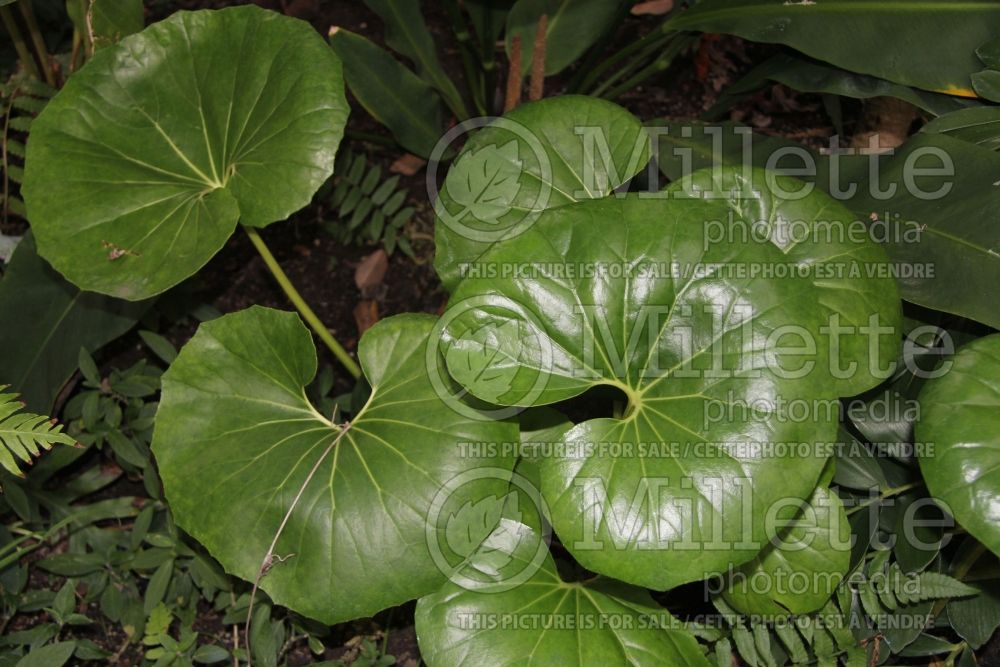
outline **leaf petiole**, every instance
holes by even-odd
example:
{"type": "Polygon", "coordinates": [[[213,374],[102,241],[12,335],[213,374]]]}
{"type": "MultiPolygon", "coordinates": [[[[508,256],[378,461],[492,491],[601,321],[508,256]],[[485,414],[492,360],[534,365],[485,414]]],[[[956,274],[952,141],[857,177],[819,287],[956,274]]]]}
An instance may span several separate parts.
{"type": "Polygon", "coordinates": [[[269,270],[298,311],[302,317],[352,376],[356,379],[361,378],[361,369],[342,346],[332,335],[291,282],[255,228],[244,226],[244,230],[263,259],[269,270]]]}

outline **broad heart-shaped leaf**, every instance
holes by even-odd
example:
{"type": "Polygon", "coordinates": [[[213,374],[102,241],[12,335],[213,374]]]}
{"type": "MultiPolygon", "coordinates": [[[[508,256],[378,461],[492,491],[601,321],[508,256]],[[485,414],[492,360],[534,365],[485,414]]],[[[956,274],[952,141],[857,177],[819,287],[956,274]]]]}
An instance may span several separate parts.
{"type": "MultiPolygon", "coordinates": [[[[834,322],[851,330],[818,346],[820,364],[832,369],[846,359],[858,361],[856,370],[834,376],[831,391],[836,396],[851,396],[872,388],[891,376],[900,344],[902,310],[899,294],[894,278],[878,272],[889,268],[885,252],[874,241],[857,242],[858,234],[851,234],[861,223],[851,211],[824,194],[804,195],[804,183],[762,170],[704,169],[672,183],[666,193],[675,197],[722,198],[737,217],[727,225],[726,234],[738,241],[753,234],[767,239],[781,251],[785,261],[800,267],[812,267],[811,279],[824,324],[830,325],[834,322]],[[889,324],[889,330],[876,337],[865,335],[873,315],[877,315],[875,325],[889,324]],[[775,193],[793,193],[784,198],[775,193]]],[[[817,340],[828,340],[827,335],[821,331],[817,340]]],[[[713,236],[723,235],[716,225],[713,236]]]]}
{"type": "Polygon", "coordinates": [[[487,584],[505,582],[523,572],[533,572],[522,584],[504,591],[464,588],[450,582],[418,602],[415,617],[416,630],[422,657],[430,667],[469,667],[481,665],[622,665],[676,667],[707,667],[707,662],[696,641],[666,609],[658,606],[645,590],[600,577],[586,581],[563,582],[549,553],[539,563],[535,559],[540,536],[528,526],[503,519],[504,530],[496,530],[466,566],[487,584]],[[503,568],[494,568],[497,552],[510,555],[503,568]]]}
{"type": "Polygon", "coordinates": [[[996,36],[996,26],[1000,20],[1000,7],[988,0],[957,2],[950,0],[912,0],[906,3],[883,1],[859,3],[855,0],[831,0],[800,2],[775,2],[771,0],[703,0],[668,22],[669,28],[734,34],[753,41],[786,44],[811,56],[846,69],[929,90],[973,98],[970,76],[983,67],[974,50],[996,36]],[[940,39],[943,32],[950,37],[946,40],[940,39]]]}
{"type": "Polygon", "coordinates": [[[649,162],[649,142],[638,119],[623,108],[609,102],[586,96],[561,96],[519,106],[472,136],[448,173],[434,208],[437,214],[435,267],[446,288],[453,291],[464,275],[466,267],[498,241],[514,238],[532,225],[541,211],[582,200],[605,197],[641,170],[649,162]]]}
{"type": "MultiPolygon", "coordinates": [[[[867,310],[892,333],[901,319],[891,283],[868,277],[868,270],[885,259],[861,240],[838,261],[860,269],[817,285],[810,272],[782,271],[779,279],[757,272],[795,265],[836,265],[823,238],[790,248],[767,239],[710,238],[711,221],[725,225],[732,210],[725,201],[627,196],[582,202],[546,211],[528,231],[489,250],[472,269],[485,276],[502,267],[518,268],[508,278],[470,277],[460,284],[444,317],[448,346],[486,345],[496,351],[494,367],[513,376],[508,391],[492,396],[503,405],[539,405],[568,399],[601,384],[620,388],[630,402],[623,418],[597,418],[578,424],[565,435],[565,445],[540,460],[542,489],[556,533],[581,564],[591,570],[650,588],[664,589],[704,577],[750,559],[764,546],[764,513],[779,498],[811,496],[827,456],[817,442],[836,442],[836,387],[866,388],[879,381],[867,372],[869,353],[852,344],[841,345],[838,369],[856,365],[858,379],[835,379],[828,366],[826,325],[837,314],[843,327],[867,310]],[[517,323],[517,340],[498,335],[511,321],[517,323]],[[805,456],[792,456],[787,443],[807,443],[805,456]],[[803,336],[799,342],[777,339],[793,329],[803,336]],[[799,348],[793,361],[779,347],[786,344],[799,348]],[[788,407],[793,400],[806,410],[793,418],[788,407]]],[[[455,378],[475,394],[480,390],[475,378],[449,366],[455,378]]],[[[898,332],[876,347],[895,361],[898,332]]],[[[806,210],[836,212],[834,203],[815,193],[820,205],[806,210]]]]}
{"type": "Polygon", "coordinates": [[[851,552],[851,530],[843,505],[838,496],[827,488],[819,487],[808,502],[790,504],[776,511],[776,519],[786,526],[760,554],[734,572],[722,594],[725,601],[741,613],[765,615],[809,614],[821,608],[830,597],[848,570],[851,552]]]}
{"type": "Polygon", "coordinates": [[[920,468],[931,494],[946,504],[946,508],[965,529],[996,554],[1000,554],[1000,334],[993,334],[966,345],[951,359],[952,365],[947,373],[941,377],[928,381],[920,395],[921,415],[915,430],[916,442],[933,444],[933,453],[920,457],[920,468]]]}
{"type": "MultiPolygon", "coordinates": [[[[446,579],[432,557],[426,536],[432,499],[454,476],[484,467],[511,471],[515,460],[502,456],[461,456],[461,442],[509,442],[516,438],[516,427],[508,422],[470,419],[453,411],[438,398],[426,372],[425,349],[434,318],[409,314],[381,321],[362,337],[358,355],[372,389],[371,398],[337,442],[342,429],[317,412],[305,398],[304,387],[315,376],[316,355],[309,333],[295,314],[255,307],[202,325],[165,375],[153,446],[167,497],[179,525],[205,545],[230,573],[253,581],[272,540],[299,490],[305,488],[274,550],[279,557],[261,583],[275,601],[328,624],[365,616],[435,590],[446,579]],[[312,468],[317,472],[303,488],[312,468]]],[[[489,495],[505,496],[509,480],[488,478],[480,485],[462,485],[449,500],[456,510],[489,495]],[[471,495],[479,487],[489,493],[471,495]]]]}
{"type": "Polygon", "coordinates": [[[260,227],[285,218],[306,204],[331,171],[347,115],[340,61],[319,35],[306,23],[248,5],[216,11],[180,12],[97,53],[65,86],[32,125],[23,191],[41,255],[73,283],[82,288],[134,300],[157,294],[196,272],[221,248],[238,223],[260,227]]]}

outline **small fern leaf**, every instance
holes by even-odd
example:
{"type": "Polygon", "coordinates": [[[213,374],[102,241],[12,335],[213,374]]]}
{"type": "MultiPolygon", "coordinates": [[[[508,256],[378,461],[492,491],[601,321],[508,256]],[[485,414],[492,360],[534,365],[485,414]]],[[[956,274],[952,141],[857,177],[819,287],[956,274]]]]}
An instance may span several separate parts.
{"type": "Polygon", "coordinates": [[[8,138],[6,145],[7,154],[17,156],[24,159],[26,150],[25,146],[22,142],[8,138]]]}
{"type": "Polygon", "coordinates": [[[49,100],[25,95],[20,95],[15,97],[11,100],[11,104],[15,108],[35,115],[39,114],[46,105],[49,100]]]}
{"type": "Polygon", "coordinates": [[[59,90],[39,80],[30,78],[22,81],[18,84],[18,88],[22,91],[36,97],[47,98],[53,98],[59,90]]]}
{"type": "Polygon", "coordinates": [[[922,572],[918,577],[917,594],[911,594],[911,598],[915,601],[923,601],[931,599],[966,597],[979,594],[979,590],[947,575],[935,572],[922,572]]]}
{"type": "Polygon", "coordinates": [[[28,132],[34,117],[23,115],[9,117],[8,123],[8,129],[23,132],[28,132]]]}
{"type": "Polygon", "coordinates": [[[731,643],[728,639],[724,638],[716,643],[715,647],[716,661],[717,667],[731,667],[734,660],[731,643]]]}
{"type": "Polygon", "coordinates": [[[772,653],[770,633],[766,625],[762,623],[752,623],[751,629],[754,639],[754,643],[757,650],[760,662],[765,667],[778,667],[772,653]]]}
{"type": "Polygon", "coordinates": [[[7,166],[7,175],[10,180],[14,182],[19,184],[23,182],[24,175],[23,168],[12,164],[7,166]]]}
{"type": "MultiPolygon", "coordinates": [[[[56,444],[75,445],[75,440],[61,431],[63,426],[51,423],[47,416],[21,412],[22,405],[15,393],[0,393],[0,465],[14,475],[23,477],[19,462],[30,463],[36,457],[56,444]]],[[[1,385],[0,392],[7,388],[7,385],[1,385]]]]}
{"type": "Polygon", "coordinates": [[[11,195],[7,197],[5,203],[3,196],[0,194],[0,208],[5,204],[8,212],[21,218],[27,219],[25,203],[20,198],[11,195]]]}
{"type": "Polygon", "coordinates": [[[861,605],[867,615],[873,618],[877,618],[881,612],[881,608],[876,594],[870,582],[862,582],[858,588],[858,592],[861,605]]]}
{"type": "Polygon", "coordinates": [[[774,629],[779,638],[788,650],[789,655],[793,663],[806,663],[810,659],[804,643],[795,628],[793,624],[779,621],[775,623],[774,629]]]}
{"type": "Polygon", "coordinates": [[[732,636],[737,648],[738,652],[745,662],[752,667],[758,667],[760,662],[755,643],[751,632],[741,625],[737,625],[732,628],[732,636]]]}

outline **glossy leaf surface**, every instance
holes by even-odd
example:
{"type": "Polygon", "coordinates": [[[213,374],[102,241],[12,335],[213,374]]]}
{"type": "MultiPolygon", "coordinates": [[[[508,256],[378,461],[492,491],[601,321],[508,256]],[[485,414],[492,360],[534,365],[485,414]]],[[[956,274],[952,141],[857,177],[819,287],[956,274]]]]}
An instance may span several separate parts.
{"type": "Polygon", "coordinates": [[[477,665],[543,665],[626,664],[638,666],[707,667],[708,663],[695,640],[668,611],[658,606],[646,591],[601,577],[586,581],[566,582],[560,577],[552,557],[546,554],[540,565],[532,563],[540,537],[527,526],[504,519],[506,530],[495,532],[467,566],[481,575],[488,574],[497,582],[531,567],[532,576],[515,588],[503,591],[466,589],[451,583],[417,602],[416,629],[423,658],[430,667],[461,667],[477,665]],[[520,625],[490,629],[490,624],[499,624],[505,619],[520,625]],[[498,553],[509,557],[503,567],[494,567],[498,553]]]}
{"type": "Polygon", "coordinates": [[[920,395],[921,418],[916,427],[916,442],[934,443],[933,455],[920,456],[920,467],[932,496],[946,502],[946,508],[965,529],[995,553],[1000,554],[1000,335],[994,334],[977,340],[961,349],[952,359],[953,364],[946,375],[928,382],[920,395]]]}
{"type": "Polygon", "coordinates": [[[522,105],[473,135],[448,172],[434,209],[437,215],[435,267],[446,288],[453,290],[461,279],[465,268],[496,242],[513,238],[531,226],[541,211],[577,201],[603,197],[645,167],[649,157],[648,142],[638,119],[617,105],[590,97],[562,96],[522,105]]]}
{"type": "MultiPolygon", "coordinates": [[[[861,369],[849,378],[833,377],[822,329],[835,313],[844,325],[878,313],[890,331],[899,327],[899,303],[891,281],[868,277],[867,267],[884,263],[884,254],[869,241],[848,249],[817,243],[782,244],[777,235],[756,241],[707,241],[706,230],[714,220],[725,226],[732,209],[725,201],[628,197],[583,202],[549,210],[526,232],[489,250],[476,266],[526,266],[532,270],[507,277],[469,277],[457,288],[446,316],[448,344],[470,354],[445,354],[451,374],[464,386],[503,405],[541,405],[571,398],[601,384],[619,388],[629,403],[620,418],[591,419],[577,425],[564,436],[568,447],[540,462],[543,494],[551,509],[553,527],[576,558],[588,569],[647,587],[666,589],[748,560],[760,551],[764,510],[780,497],[807,498],[813,491],[825,460],[823,456],[788,457],[767,449],[770,443],[834,441],[837,425],[822,411],[789,420],[777,400],[835,397],[839,388],[868,388],[881,380],[869,373],[868,347],[846,345],[838,360],[861,369]],[[858,265],[861,277],[828,279],[821,285],[809,277],[768,278],[751,274],[751,266],[814,265],[828,261],[858,265]],[[787,325],[799,328],[817,347],[794,360],[777,348],[773,332],[787,325]],[[480,366],[454,363],[477,354],[480,366]],[[741,413],[739,405],[757,407],[741,413]]],[[[806,211],[834,215],[836,204],[816,193],[806,211]]],[[[894,361],[899,339],[884,337],[880,350],[894,361]]]]}

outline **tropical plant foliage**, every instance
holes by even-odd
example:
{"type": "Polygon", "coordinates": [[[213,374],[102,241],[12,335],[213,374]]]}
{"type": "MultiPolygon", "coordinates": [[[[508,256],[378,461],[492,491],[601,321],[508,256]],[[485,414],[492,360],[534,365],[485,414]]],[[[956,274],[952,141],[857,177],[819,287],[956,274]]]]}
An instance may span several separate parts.
{"type": "MultiPolygon", "coordinates": [[[[882,664],[890,658],[941,656],[946,664],[970,664],[1000,623],[1000,480],[1000,334],[991,289],[1000,281],[997,186],[997,9],[989,3],[913,2],[901,31],[897,8],[874,2],[859,19],[851,2],[703,1],[669,14],[635,44],[589,68],[628,3],[535,1],[446,3],[470,90],[452,81],[416,2],[365,0],[382,21],[387,49],[341,27],[322,38],[304,23],[252,6],[178,13],[143,30],[135,2],[69,3],[87,61],[57,92],[33,81],[5,92],[4,178],[21,185],[24,202],[4,190],[4,209],[31,222],[0,283],[0,308],[21,314],[18,332],[0,331],[0,360],[38,414],[60,404],[65,429],[0,393],[0,454],[4,507],[18,523],[0,533],[0,599],[8,616],[45,610],[48,622],[0,641],[3,657],[27,665],[109,658],[98,646],[60,636],[92,620],[78,610],[93,605],[156,665],[278,660],[296,636],[320,654],[326,625],[368,617],[412,601],[422,657],[430,667],[513,663],[675,665],[882,664]],[[365,330],[352,359],[296,291],[256,231],[284,220],[317,198],[340,242],[376,242],[408,252],[406,190],[363,155],[339,149],[349,114],[344,86],[405,148],[449,165],[434,202],[436,270],[450,299],[439,314],[397,314],[365,330]],[[709,115],[770,81],[833,97],[897,96],[936,117],[894,153],[880,157],[822,153],[736,126],[641,120],[609,100],[662,69],[692,41],[696,30],[788,46],[736,84],[709,115]],[[179,352],[158,331],[151,301],[198,272],[242,226],[301,315],[258,306],[204,320],[179,352]],[[572,72],[567,89],[595,92],[531,101],[481,125],[458,151],[436,151],[448,113],[460,121],[492,109],[499,40],[509,56],[511,82],[572,72]],[[144,317],[140,340],[159,361],[103,370],[91,354],[144,317]],[[223,647],[195,627],[201,600],[246,629],[246,644],[223,647]],[[307,323],[358,382],[334,400],[307,323]],[[24,556],[59,536],[66,548],[43,555],[36,567],[67,581],[31,597],[24,556]],[[724,623],[706,623],[682,604],[697,585],[724,623]],[[944,153],[953,170],[923,170],[914,196],[913,166],[944,153]],[[822,232],[859,222],[889,231],[832,238],[822,232]],[[957,31],[947,54],[910,43],[935,44],[943,20],[957,31]],[[112,484],[130,484],[128,496],[85,502],[112,484]],[[812,172],[792,169],[778,157],[795,153],[818,165],[812,172]],[[19,468],[55,444],[76,444],[47,454],[27,476],[19,468]],[[64,405],[56,398],[78,370],[81,386],[64,405]],[[790,419],[783,401],[809,406],[805,415],[790,419]],[[773,584],[801,579],[814,584],[797,592],[773,584]],[[885,414],[883,404],[920,409],[885,414]]],[[[366,638],[357,653],[373,665],[391,662],[366,638]]]]}

